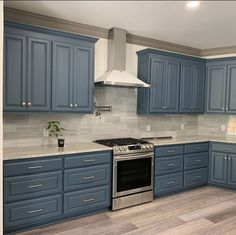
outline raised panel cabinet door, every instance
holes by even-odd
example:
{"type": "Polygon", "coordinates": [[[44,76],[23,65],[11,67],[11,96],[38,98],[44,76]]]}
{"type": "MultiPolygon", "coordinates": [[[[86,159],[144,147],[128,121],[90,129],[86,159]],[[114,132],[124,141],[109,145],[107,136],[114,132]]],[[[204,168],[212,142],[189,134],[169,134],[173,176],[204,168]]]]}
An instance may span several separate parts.
{"type": "Polygon", "coordinates": [[[226,90],[226,66],[211,66],[207,68],[207,85],[206,102],[207,102],[206,106],[206,110],[207,112],[216,113],[223,113],[225,112],[226,90]]]}
{"type": "Polygon", "coordinates": [[[169,59],[167,63],[166,85],[165,96],[165,111],[171,113],[177,113],[179,108],[179,92],[180,72],[180,62],[177,60],[173,60],[169,59]]]}
{"type": "Polygon", "coordinates": [[[38,111],[50,111],[51,97],[51,42],[46,40],[39,39],[28,37],[28,68],[27,73],[28,71],[27,82],[27,110],[38,111]]]}
{"type": "Polygon", "coordinates": [[[150,98],[150,112],[152,113],[165,112],[164,108],[165,102],[165,90],[166,66],[167,62],[166,59],[159,58],[161,59],[152,59],[151,62],[151,79],[150,98]]]}
{"type": "Polygon", "coordinates": [[[4,111],[22,111],[26,110],[26,37],[17,35],[5,34],[4,41],[4,92],[3,90],[4,96],[4,111]]]}
{"type": "Polygon", "coordinates": [[[227,69],[227,82],[226,105],[226,112],[229,113],[236,113],[236,65],[229,65],[227,69]]]}
{"type": "Polygon", "coordinates": [[[192,99],[193,73],[194,65],[191,63],[187,63],[183,62],[182,64],[181,62],[181,71],[180,90],[180,112],[183,113],[191,113],[192,111],[192,99]]]}
{"type": "Polygon", "coordinates": [[[194,70],[193,82],[192,91],[192,105],[193,109],[192,112],[195,113],[203,113],[204,109],[204,78],[205,70],[203,65],[195,65],[194,70]]]}
{"type": "Polygon", "coordinates": [[[213,152],[211,153],[210,166],[210,181],[213,183],[226,184],[227,182],[227,153],[223,153],[213,152]]]}
{"type": "Polygon", "coordinates": [[[229,154],[228,157],[228,185],[233,186],[231,187],[236,187],[236,154],[229,154]]]}
{"type": "Polygon", "coordinates": [[[52,70],[53,74],[52,81],[52,111],[71,112],[73,111],[73,60],[73,45],[64,43],[54,42],[53,45],[53,65],[52,70]]]}
{"type": "Polygon", "coordinates": [[[88,47],[76,46],[74,49],[74,103],[74,111],[79,112],[84,112],[91,113],[93,110],[93,91],[94,83],[93,79],[94,71],[94,63],[93,48],[88,47]]]}

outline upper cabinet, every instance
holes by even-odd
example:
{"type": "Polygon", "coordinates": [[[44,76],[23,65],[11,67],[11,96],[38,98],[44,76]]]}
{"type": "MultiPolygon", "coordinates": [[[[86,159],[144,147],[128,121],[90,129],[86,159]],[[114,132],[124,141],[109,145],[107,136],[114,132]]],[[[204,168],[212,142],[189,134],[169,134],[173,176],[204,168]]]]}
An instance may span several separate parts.
{"type": "Polygon", "coordinates": [[[205,72],[205,64],[204,60],[194,58],[150,49],[145,49],[145,50],[138,52],[138,78],[147,83],[151,84],[151,88],[138,88],[138,105],[137,110],[138,114],[171,113],[203,113],[204,107],[204,94],[205,72]]]}
{"type": "Polygon", "coordinates": [[[236,88],[236,60],[216,59],[218,60],[212,60],[207,63],[207,78],[206,101],[206,112],[211,113],[236,113],[236,92],[235,94],[236,88]]]}
{"type": "Polygon", "coordinates": [[[203,113],[204,109],[204,94],[205,68],[205,64],[200,62],[192,61],[182,61],[181,65],[180,96],[180,112],[183,113],[203,113]]]}
{"type": "Polygon", "coordinates": [[[37,111],[78,112],[84,112],[89,113],[93,111],[93,90],[94,68],[94,45],[97,39],[44,29],[9,23],[6,23],[4,31],[4,111],[37,111]]]}

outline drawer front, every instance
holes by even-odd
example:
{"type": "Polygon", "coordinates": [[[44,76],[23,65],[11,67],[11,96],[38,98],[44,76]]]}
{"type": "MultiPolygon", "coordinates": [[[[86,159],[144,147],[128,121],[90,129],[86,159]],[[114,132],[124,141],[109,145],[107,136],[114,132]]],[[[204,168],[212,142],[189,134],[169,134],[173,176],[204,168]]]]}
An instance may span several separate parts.
{"type": "Polygon", "coordinates": [[[155,156],[158,157],[166,156],[175,155],[179,155],[183,154],[183,145],[173,145],[173,146],[157,147],[155,149],[155,156]]]}
{"type": "Polygon", "coordinates": [[[52,219],[61,215],[62,213],[62,200],[61,195],[58,195],[54,196],[46,197],[39,199],[28,200],[21,202],[6,204],[4,206],[4,226],[5,228],[14,227],[25,226],[30,225],[34,223],[39,223],[45,221],[47,222],[50,219],[52,219]]]}
{"type": "Polygon", "coordinates": [[[64,196],[64,213],[67,214],[76,213],[80,213],[89,210],[94,210],[97,208],[105,207],[109,207],[111,204],[111,198],[110,187],[106,186],[102,186],[104,187],[101,187],[90,189],[83,190],[75,192],[65,193],[64,196]]]}
{"type": "Polygon", "coordinates": [[[194,169],[203,167],[207,167],[208,165],[208,152],[204,152],[202,153],[198,153],[185,155],[184,168],[186,170],[194,169]]]}
{"type": "Polygon", "coordinates": [[[48,195],[52,194],[59,193],[62,191],[62,172],[60,171],[61,172],[46,173],[38,174],[34,175],[20,176],[5,178],[4,181],[4,201],[6,202],[18,200],[34,198],[35,197],[48,195]]]}
{"type": "Polygon", "coordinates": [[[65,159],[65,168],[71,168],[86,167],[101,164],[110,164],[111,162],[111,152],[97,152],[95,153],[89,153],[67,157],[65,159]]]}
{"type": "Polygon", "coordinates": [[[7,177],[19,175],[33,174],[38,173],[61,170],[63,161],[62,158],[54,158],[52,159],[48,159],[42,160],[36,159],[38,160],[30,160],[24,161],[26,160],[14,161],[8,161],[4,162],[4,176],[7,177]]]}
{"type": "Polygon", "coordinates": [[[102,165],[98,166],[95,166],[84,168],[65,170],[64,175],[64,190],[67,191],[81,189],[83,189],[97,186],[110,184],[110,175],[111,170],[109,165],[102,165]]]}
{"type": "Polygon", "coordinates": [[[221,143],[212,143],[212,151],[219,152],[234,153],[236,153],[236,145],[221,143]]]}
{"type": "Polygon", "coordinates": [[[172,174],[161,176],[156,176],[155,179],[155,193],[156,195],[160,194],[173,192],[179,190],[183,187],[183,174],[181,173],[174,173],[176,174],[172,174]]]}
{"type": "Polygon", "coordinates": [[[185,153],[195,153],[208,151],[209,145],[208,143],[196,143],[192,144],[186,144],[185,147],[185,153]]]}
{"type": "Polygon", "coordinates": [[[159,175],[172,173],[180,171],[184,170],[183,169],[183,156],[181,155],[179,156],[166,157],[160,158],[155,158],[155,175],[159,175]]]}
{"type": "Polygon", "coordinates": [[[184,185],[185,187],[199,185],[207,183],[207,175],[208,171],[207,168],[201,168],[203,169],[199,169],[190,171],[184,173],[184,185]]]}

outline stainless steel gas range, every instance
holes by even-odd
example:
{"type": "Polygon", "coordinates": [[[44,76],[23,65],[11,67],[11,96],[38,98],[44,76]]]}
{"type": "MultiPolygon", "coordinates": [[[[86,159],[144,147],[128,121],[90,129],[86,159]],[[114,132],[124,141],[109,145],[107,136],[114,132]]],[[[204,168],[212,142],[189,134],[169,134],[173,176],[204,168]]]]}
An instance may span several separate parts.
{"type": "Polygon", "coordinates": [[[151,201],[153,200],[153,182],[154,160],[154,146],[147,141],[139,139],[129,138],[121,138],[117,139],[107,139],[97,140],[94,142],[104,145],[109,146],[113,148],[113,174],[112,197],[112,210],[116,210],[127,207],[151,201]]]}

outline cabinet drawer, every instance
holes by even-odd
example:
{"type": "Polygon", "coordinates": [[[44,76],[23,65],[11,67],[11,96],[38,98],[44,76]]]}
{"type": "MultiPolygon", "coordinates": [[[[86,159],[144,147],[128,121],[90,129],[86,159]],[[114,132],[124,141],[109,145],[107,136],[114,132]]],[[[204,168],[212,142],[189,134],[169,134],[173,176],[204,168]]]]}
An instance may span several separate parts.
{"type": "Polygon", "coordinates": [[[28,199],[40,196],[48,195],[52,194],[59,193],[62,191],[62,175],[61,170],[60,172],[46,173],[39,174],[33,175],[21,176],[5,178],[4,181],[4,198],[5,202],[13,201],[17,200],[28,199]]]}
{"type": "Polygon", "coordinates": [[[179,190],[183,187],[183,174],[181,173],[174,173],[176,174],[172,174],[160,176],[156,176],[155,179],[155,194],[160,194],[173,192],[179,190]]]}
{"type": "Polygon", "coordinates": [[[234,153],[236,153],[236,145],[221,143],[212,143],[212,147],[211,145],[212,151],[219,152],[234,153]]]}
{"type": "Polygon", "coordinates": [[[203,169],[199,169],[190,171],[184,173],[184,185],[185,187],[199,185],[207,183],[207,168],[201,168],[203,169]]]}
{"type": "Polygon", "coordinates": [[[101,165],[99,166],[95,166],[84,168],[73,169],[65,170],[64,175],[64,190],[66,191],[79,189],[83,189],[97,186],[109,184],[110,180],[110,174],[111,170],[109,165],[101,165]]]}
{"type": "Polygon", "coordinates": [[[111,161],[111,152],[97,152],[95,153],[87,153],[73,156],[65,158],[65,168],[73,168],[84,167],[101,164],[109,164],[111,161]]]}
{"type": "Polygon", "coordinates": [[[155,175],[159,175],[172,173],[180,171],[184,170],[183,169],[183,157],[181,154],[180,156],[176,156],[160,158],[155,158],[155,175]]]}
{"type": "Polygon", "coordinates": [[[83,212],[87,210],[93,210],[98,209],[104,207],[109,207],[111,204],[111,198],[110,187],[106,186],[102,187],[100,187],[91,189],[83,190],[75,192],[65,193],[64,198],[64,213],[66,214],[75,213],[79,213],[83,212]]]}
{"type": "Polygon", "coordinates": [[[6,204],[4,206],[4,226],[5,228],[31,225],[34,223],[39,223],[44,221],[46,222],[52,218],[60,216],[62,213],[62,200],[61,195],[58,195],[54,196],[46,197],[38,199],[28,200],[21,202],[6,204]]]}
{"type": "Polygon", "coordinates": [[[186,144],[185,147],[185,153],[194,153],[208,151],[208,143],[195,143],[193,144],[186,144]]]}
{"type": "Polygon", "coordinates": [[[30,160],[24,161],[26,160],[13,161],[15,162],[9,161],[4,161],[4,176],[7,177],[11,176],[22,175],[38,173],[53,171],[60,170],[62,169],[62,158],[55,158],[51,159],[46,159],[42,160],[38,159],[30,160]]]}
{"type": "Polygon", "coordinates": [[[156,147],[155,150],[155,156],[158,157],[166,156],[175,155],[179,155],[183,154],[183,145],[174,145],[172,146],[160,147],[156,147]]]}
{"type": "Polygon", "coordinates": [[[204,167],[208,166],[208,152],[204,152],[202,153],[188,154],[183,158],[185,158],[184,169],[187,170],[193,169],[196,168],[204,167]]]}

